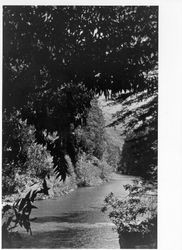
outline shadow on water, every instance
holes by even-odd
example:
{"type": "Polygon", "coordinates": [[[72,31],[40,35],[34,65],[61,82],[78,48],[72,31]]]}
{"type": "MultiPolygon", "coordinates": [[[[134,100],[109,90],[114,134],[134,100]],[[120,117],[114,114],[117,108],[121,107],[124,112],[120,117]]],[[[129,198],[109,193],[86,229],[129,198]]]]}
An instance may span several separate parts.
{"type": "Polygon", "coordinates": [[[88,223],[93,224],[97,222],[105,222],[106,220],[105,215],[104,217],[102,213],[101,215],[101,211],[80,211],[82,212],[64,213],[59,216],[49,216],[39,217],[33,222],[36,223],[41,223],[39,224],[51,222],[62,223],[66,222],[67,223],[88,223]]]}
{"type": "Polygon", "coordinates": [[[52,231],[46,232],[38,232],[36,233],[32,236],[22,235],[22,240],[20,241],[14,241],[14,245],[10,248],[62,248],[60,249],[67,248],[118,248],[118,239],[113,237],[111,238],[109,233],[109,229],[107,227],[105,228],[93,228],[89,229],[89,228],[85,229],[77,228],[71,229],[71,228],[59,230],[52,231]],[[103,240],[100,240],[101,230],[103,234],[103,229],[105,235],[109,236],[101,239],[103,240]]]}
{"type": "Polygon", "coordinates": [[[41,223],[54,222],[58,223],[67,222],[80,222],[82,218],[82,214],[78,212],[79,213],[65,214],[64,215],[57,217],[59,216],[50,216],[40,217],[35,220],[34,223],[41,223]]]}

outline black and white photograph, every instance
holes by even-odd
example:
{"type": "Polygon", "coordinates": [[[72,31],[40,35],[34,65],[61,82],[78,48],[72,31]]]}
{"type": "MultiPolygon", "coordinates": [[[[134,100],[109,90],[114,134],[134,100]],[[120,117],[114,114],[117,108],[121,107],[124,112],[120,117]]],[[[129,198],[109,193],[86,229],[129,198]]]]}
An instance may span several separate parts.
{"type": "Polygon", "coordinates": [[[2,5],[2,180],[2,248],[67,249],[77,248],[92,249],[158,249],[158,140],[159,38],[159,5],[122,5],[122,0],[120,5],[61,5],[2,5]]]}

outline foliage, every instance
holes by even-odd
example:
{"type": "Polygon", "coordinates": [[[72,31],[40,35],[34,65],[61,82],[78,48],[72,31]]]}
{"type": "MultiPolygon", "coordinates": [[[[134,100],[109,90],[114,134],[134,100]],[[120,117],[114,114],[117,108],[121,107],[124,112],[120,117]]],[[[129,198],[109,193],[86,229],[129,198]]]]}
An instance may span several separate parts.
{"type": "MultiPolygon", "coordinates": [[[[102,117],[96,106],[92,105],[89,115],[90,102],[96,93],[111,89],[115,92],[125,90],[123,91],[137,92],[144,89],[157,89],[157,81],[146,81],[145,75],[157,66],[158,54],[158,8],[154,6],[116,6],[110,7],[98,6],[3,6],[3,128],[3,178],[4,192],[12,192],[17,184],[14,180],[18,171],[39,177],[44,177],[51,165],[49,151],[52,157],[53,165],[57,178],[64,181],[70,173],[69,164],[65,157],[68,153],[82,183],[88,183],[87,177],[94,176],[105,178],[109,169],[106,163],[98,163],[103,157],[105,147],[102,117]],[[81,140],[73,131],[80,126],[81,132],[81,140]],[[92,154],[98,158],[91,159],[84,155],[84,151],[88,154],[92,154]],[[79,160],[80,150],[82,155],[79,160]]],[[[29,223],[25,218],[24,227],[29,230],[29,223]]],[[[23,209],[31,204],[27,201],[23,204],[23,209]]]]}
{"type": "Polygon", "coordinates": [[[33,143],[28,149],[27,155],[27,159],[26,163],[27,169],[30,173],[31,176],[35,176],[39,178],[44,178],[50,171],[51,166],[52,168],[52,159],[50,155],[48,153],[45,146],[43,148],[43,146],[39,144],[33,143]]]}
{"type": "Polygon", "coordinates": [[[105,123],[102,112],[98,105],[97,99],[93,99],[91,103],[91,107],[86,118],[85,126],[77,128],[75,131],[75,146],[78,153],[79,151],[79,155],[75,170],[77,178],[77,182],[79,186],[88,186],[100,183],[102,179],[103,180],[107,180],[110,174],[114,167],[114,166],[110,165],[106,162],[108,158],[110,152],[106,152],[109,147],[106,140],[105,129],[105,123]]]}
{"type": "Polygon", "coordinates": [[[26,159],[25,155],[22,149],[22,144],[20,136],[21,130],[21,125],[19,124],[18,117],[17,113],[12,114],[8,117],[5,111],[3,114],[3,151],[2,164],[3,162],[2,171],[2,190],[3,194],[12,193],[15,189],[17,183],[15,179],[15,175],[19,168],[21,166],[25,163],[26,159]]]}
{"type": "Polygon", "coordinates": [[[120,154],[121,154],[120,149],[119,147],[114,145],[115,144],[111,142],[110,137],[109,138],[106,134],[106,148],[104,153],[104,157],[103,157],[107,163],[109,165],[113,167],[111,168],[115,171],[119,170],[118,169],[118,168],[120,161],[120,157],[121,159],[120,154]]]}
{"type": "Polygon", "coordinates": [[[85,123],[85,119],[87,111],[90,106],[90,101],[92,94],[87,92],[87,89],[81,85],[69,84],[61,89],[57,89],[52,92],[49,91],[45,93],[43,97],[41,93],[37,98],[36,94],[31,100],[31,105],[29,104],[22,112],[24,118],[28,117],[27,121],[34,124],[36,129],[36,141],[44,145],[46,144],[47,148],[50,152],[53,158],[54,168],[57,177],[61,176],[64,181],[69,174],[68,167],[67,163],[64,156],[68,153],[74,165],[76,162],[76,157],[77,153],[74,146],[74,128],[79,125],[83,125],[85,123]],[[51,138],[53,134],[56,134],[55,138],[51,138]]]}
{"type": "MultiPolygon", "coordinates": [[[[53,87],[57,84],[62,84],[71,80],[75,82],[84,82],[90,87],[109,88],[113,81],[115,87],[119,89],[144,88],[144,76],[141,72],[147,72],[156,66],[158,49],[157,37],[158,27],[157,23],[158,15],[158,8],[155,6],[112,6],[114,7],[99,6],[4,6],[3,12],[4,16],[4,38],[6,41],[6,49],[4,52],[4,66],[5,73],[11,73],[9,80],[14,80],[16,74],[17,76],[16,82],[17,86],[23,85],[19,81],[24,82],[30,89],[34,89],[35,85],[38,87],[43,84],[53,87]],[[30,78],[24,78],[28,75],[30,78]],[[99,77],[95,76],[100,73],[99,77]]],[[[9,76],[5,74],[5,78],[9,76]]]]}
{"type": "Polygon", "coordinates": [[[75,169],[76,175],[77,185],[80,186],[91,186],[95,184],[100,181],[99,179],[100,171],[98,167],[93,164],[93,158],[89,156],[84,153],[79,157],[79,159],[76,166],[76,171],[75,169]]]}
{"type": "Polygon", "coordinates": [[[86,118],[86,125],[81,128],[76,129],[75,134],[76,140],[76,144],[79,149],[80,150],[87,153],[87,154],[91,154],[98,158],[98,159],[102,159],[105,148],[106,147],[105,136],[104,126],[105,126],[104,120],[102,112],[98,106],[97,100],[93,99],[91,103],[91,107],[86,118]]]}
{"type": "Polygon", "coordinates": [[[104,159],[103,160],[99,162],[98,166],[101,171],[100,174],[100,178],[103,180],[108,181],[110,177],[110,175],[113,171],[113,166],[108,164],[104,159]]]}
{"type": "MultiPolygon", "coordinates": [[[[22,119],[35,126],[37,144],[46,144],[53,157],[54,167],[58,177],[61,176],[64,181],[69,172],[65,158],[65,154],[69,154],[75,165],[77,152],[74,151],[72,140],[72,123],[75,128],[80,124],[82,125],[87,113],[93,93],[97,93],[105,89],[120,90],[138,91],[144,89],[156,88],[156,81],[145,81],[145,75],[157,65],[158,50],[157,31],[158,8],[154,6],[116,6],[110,7],[98,6],[3,6],[3,41],[4,45],[3,54],[3,108],[9,116],[14,110],[21,111],[22,119]],[[46,141],[42,133],[45,129],[49,133],[58,132],[58,138],[53,142],[46,141]]],[[[14,153],[16,151],[12,145],[14,153]]]]}
{"type": "Polygon", "coordinates": [[[14,165],[12,164],[7,164],[3,166],[2,173],[2,191],[3,195],[11,193],[13,193],[17,185],[17,182],[15,180],[15,174],[14,165]]]}
{"type": "Polygon", "coordinates": [[[136,96],[126,99],[123,103],[123,108],[122,112],[118,115],[119,121],[124,123],[123,124],[124,129],[123,133],[126,133],[126,137],[122,152],[120,164],[119,169],[122,173],[135,175],[139,175],[145,179],[150,179],[157,180],[157,120],[158,98],[156,91],[151,95],[146,94],[148,93],[143,92],[136,96]]]}
{"type": "Polygon", "coordinates": [[[76,176],[75,172],[74,167],[69,156],[67,154],[65,158],[68,163],[68,170],[70,174],[66,179],[64,183],[62,182],[60,182],[60,178],[57,179],[53,171],[50,171],[50,172],[49,178],[46,179],[48,187],[50,188],[49,193],[49,197],[52,198],[59,197],[63,195],[65,195],[69,193],[74,190],[77,186],[76,185],[76,176]]]}
{"type": "Polygon", "coordinates": [[[36,140],[35,135],[36,131],[34,126],[28,125],[27,126],[27,121],[21,121],[20,119],[19,123],[21,124],[20,138],[23,146],[23,151],[26,157],[26,161],[24,165],[23,164],[23,168],[25,168],[26,173],[33,177],[37,177],[43,179],[45,178],[47,174],[49,174],[50,170],[52,167],[52,159],[49,152],[47,151],[47,147],[37,143],[36,140]]]}
{"type": "Polygon", "coordinates": [[[26,187],[29,179],[44,179],[49,172],[52,166],[52,160],[48,151],[46,147],[36,143],[35,140],[35,129],[33,126],[27,125],[27,122],[20,119],[19,115],[15,113],[9,117],[5,116],[4,120],[3,137],[3,160],[2,183],[3,195],[12,193],[17,191],[26,187]]]}
{"type": "Polygon", "coordinates": [[[152,240],[156,242],[157,224],[157,199],[156,190],[155,186],[154,186],[149,183],[145,183],[136,180],[133,185],[125,185],[124,187],[128,192],[127,197],[121,200],[115,197],[113,193],[110,193],[105,199],[105,204],[102,209],[103,213],[104,212],[109,209],[109,216],[112,221],[116,225],[119,235],[124,235],[128,233],[132,234],[133,233],[138,233],[144,236],[150,235],[152,240]]]}
{"type": "Polygon", "coordinates": [[[31,221],[30,216],[32,209],[38,208],[32,204],[36,198],[37,194],[42,193],[46,195],[48,195],[48,191],[49,189],[45,180],[44,178],[44,180],[41,187],[38,186],[40,185],[36,185],[32,186],[30,190],[26,193],[25,197],[22,198],[17,200],[11,205],[8,204],[3,207],[2,214],[2,229],[3,247],[6,247],[3,245],[8,245],[9,248],[11,244],[11,231],[18,226],[24,227],[28,233],[29,231],[32,236],[31,225],[31,221]]]}
{"type": "Polygon", "coordinates": [[[82,153],[84,154],[81,154],[77,163],[75,171],[76,173],[77,186],[91,186],[95,185],[100,184],[103,180],[106,181],[109,179],[109,175],[110,175],[112,171],[112,167],[107,164],[104,160],[100,160],[97,158],[93,156],[82,153]]]}
{"type": "Polygon", "coordinates": [[[15,111],[9,115],[7,114],[6,109],[3,113],[3,163],[4,163],[8,165],[11,161],[14,165],[18,165],[17,166],[25,162],[26,158],[22,149],[23,144],[22,143],[20,134],[21,132],[21,123],[18,121],[20,120],[19,113],[15,111]]]}

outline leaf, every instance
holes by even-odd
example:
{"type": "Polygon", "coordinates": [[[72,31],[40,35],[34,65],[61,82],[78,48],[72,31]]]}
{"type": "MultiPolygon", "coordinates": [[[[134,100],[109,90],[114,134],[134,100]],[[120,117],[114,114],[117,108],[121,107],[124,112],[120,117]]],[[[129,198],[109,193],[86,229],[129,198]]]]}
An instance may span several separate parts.
{"type": "Polygon", "coordinates": [[[55,157],[53,158],[54,164],[54,172],[56,173],[56,177],[59,178],[61,175],[61,181],[62,179],[64,183],[64,180],[65,182],[66,176],[70,174],[68,168],[69,168],[68,163],[65,158],[65,155],[61,152],[59,156],[60,157],[55,157]]]}
{"type": "Polygon", "coordinates": [[[21,211],[24,207],[27,201],[25,198],[22,198],[20,201],[19,207],[18,210],[21,211]]]}
{"type": "Polygon", "coordinates": [[[30,223],[29,219],[28,219],[25,217],[22,222],[22,223],[24,227],[27,231],[28,233],[30,229],[30,223]]]}
{"type": "Polygon", "coordinates": [[[33,202],[34,202],[35,199],[38,192],[37,190],[33,190],[32,194],[30,198],[30,201],[33,202]]]}
{"type": "Polygon", "coordinates": [[[43,187],[42,192],[46,195],[50,194],[48,192],[48,190],[51,189],[47,187],[47,183],[45,179],[44,179],[43,183],[43,187]]]}
{"type": "Polygon", "coordinates": [[[28,200],[30,198],[31,190],[26,194],[25,199],[28,200]]]}

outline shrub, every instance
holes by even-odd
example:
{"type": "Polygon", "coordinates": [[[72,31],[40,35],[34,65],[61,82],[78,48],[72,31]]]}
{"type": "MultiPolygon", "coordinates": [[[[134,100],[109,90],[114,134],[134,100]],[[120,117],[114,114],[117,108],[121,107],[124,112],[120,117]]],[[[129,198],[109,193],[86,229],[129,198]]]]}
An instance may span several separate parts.
{"type": "Polygon", "coordinates": [[[99,160],[99,159],[91,155],[86,155],[88,154],[84,153],[79,156],[79,159],[77,163],[75,171],[76,173],[77,185],[80,186],[91,186],[96,185],[102,183],[102,181],[108,181],[109,179],[109,177],[112,171],[113,170],[111,166],[107,164],[107,162],[103,160],[99,160]]]}
{"type": "Polygon", "coordinates": [[[109,177],[113,170],[113,168],[104,160],[100,161],[99,160],[99,164],[98,166],[101,171],[99,176],[102,180],[106,181],[109,180],[109,177]]]}
{"type": "Polygon", "coordinates": [[[84,152],[83,154],[79,156],[79,160],[77,162],[76,167],[76,171],[75,169],[76,175],[77,185],[80,186],[91,186],[100,183],[101,181],[99,177],[100,177],[101,171],[98,167],[97,165],[98,163],[98,159],[85,154],[84,152]]]}
{"type": "Polygon", "coordinates": [[[46,147],[36,143],[32,143],[28,149],[27,152],[27,160],[25,164],[26,164],[27,169],[30,173],[30,176],[35,177],[35,176],[42,179],[45,178],[46,175],[50,173],[50,170],[52,166],[52,158],[48,152],[47,153],[46,147]]]}
{"type": "Polygon", "coordinates": [[[112,192],[106,197],[104,202],[105,204],[102,209],[103,213],[104,212],[109,209],[109,216],[110,218],[116,226],[120,239],[120,245],[124,244],[123,247],[129,247],[133,248],[137,245],[147,244],[151,246],[156,246],[157,236],[157,201],[156,188],[152,185],[148,183],[144,183],[140,181],[135,181],[134,185],[126,185],[124,186],[128,193],[127,197],[123,200],[116,198],[112,192]]]}
{"type": "Polygon", "coordinates": [[[12,231],[19,226],[20,226],[25,229],[26,229],[27,233],[31,233],[29,234],[32,235],[31,224],[32,219],[30,219],[30,216],[33,208],[38,208],[33,205],[33,203],[38,194],[41,194],[48,195],[48,191],[49,189],[47,185],[45,178],[44,180],[40,185],[40,182],[37,184],[31,186],[28,191],[18,199],[17,199],[10,204],[4,204],[3,208],[2,209],[2,247],[5,248],[12,248],[13,236],[16,233],[12,231]]]}
{"type": "Polygon", "coordinates": [[[17,184],[15,180],[15,167],[13,163],[12,164],[10,163],[5,164],[4,162],[2,172],[2,194],[5,195],[11,193],[13,193],[17,184]]]}

